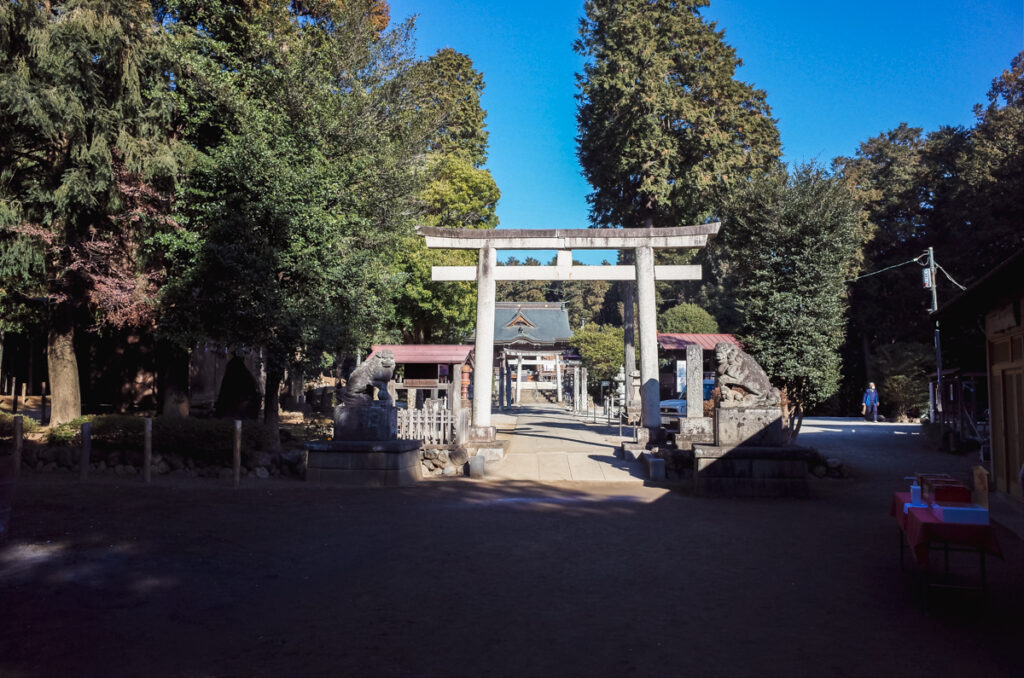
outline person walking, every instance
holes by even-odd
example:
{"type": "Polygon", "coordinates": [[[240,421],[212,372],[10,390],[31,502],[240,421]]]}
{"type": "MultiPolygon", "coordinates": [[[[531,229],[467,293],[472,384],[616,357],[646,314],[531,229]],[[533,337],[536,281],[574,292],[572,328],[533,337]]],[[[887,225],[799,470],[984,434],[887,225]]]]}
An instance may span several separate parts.
{"type": "Polygon", "coordinates": [[[878,422],[878,395],[874,382],[870,382],[864,393],[862,401],[862,414],[867,419],[874,422],[878,422]]]}

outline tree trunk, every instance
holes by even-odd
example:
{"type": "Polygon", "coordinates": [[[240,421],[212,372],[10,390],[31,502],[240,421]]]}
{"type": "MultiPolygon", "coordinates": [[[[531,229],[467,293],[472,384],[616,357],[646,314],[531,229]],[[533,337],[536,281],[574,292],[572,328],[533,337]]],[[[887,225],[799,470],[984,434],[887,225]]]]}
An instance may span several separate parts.
{"type": "Polygon", "coordinates": [[[802,405],[799,401],[792,400],[784,390],[781,404],[783,420],[789,433],[789,444],[794,444],[799,434],[802,424],[804,412],[802,405]]]}
{"type": "Polygon", "coordinates": [[[271,450],[280,450],[279,406],[279,392],[284,374],[284,368],[283,363],[268,355],[266,373],[266,391],[264,397],[264,425],[271,450]]]}
{"type": "Polygon", "coordinates": [[[66,304],[59,304],[51,311],[47,345],[48,371],[51,395],[50,426],[65,423],[81,416],[81,395],[77,360],[74,348],[74,329],[71,308],[66,304]]]}
{"type": "Polygon", "coordinates": [[[158,395],[159,409],[163,417],[174,418],[184,418],[189,416],[190,410],[189,379],[189,352],[167,342],[161,342],[158,346],[158,395]]]}

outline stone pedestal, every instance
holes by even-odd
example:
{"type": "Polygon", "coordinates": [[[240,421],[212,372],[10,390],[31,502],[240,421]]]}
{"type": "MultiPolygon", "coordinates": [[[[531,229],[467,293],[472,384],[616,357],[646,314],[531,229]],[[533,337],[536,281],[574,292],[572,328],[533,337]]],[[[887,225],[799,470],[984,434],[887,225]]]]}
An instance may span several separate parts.
{"type": "Polygon", "coordinates": [[[773,447],[785,444],[784,430],[782,424],[782,413],[779,407],[772,408],[718,408],[716,412],[715,442],[719,447],[748,446],[773,447]]]}
{"type": "Polygon", "coordinates": [[[335,441],[394,441],[397,437],[397,408],[393,405],[383,402],[375,401],[364,406],[354,407],[342,405],[336,406],[334,410],[334,433],[333,437],[335,441]]]}
{"type": "Polygon", "coordinates": [[[808,493],[809,462],[813,454],[810,450],[794,446],[786,447],[767,447],[745,446],[727,447],[704,445],[694,445],[694,490],[696,494],[707,496],[752,497],[806,497],[808,493]]]}
{"type": "Polygon", "coordinates": [[[328,441],[307,443],[307,460],[306,481],[364,487],[392,486],[413,484],[421,479],[422,473],[420,457],[421,440],[392,440],[388,441],[328,441]]]}

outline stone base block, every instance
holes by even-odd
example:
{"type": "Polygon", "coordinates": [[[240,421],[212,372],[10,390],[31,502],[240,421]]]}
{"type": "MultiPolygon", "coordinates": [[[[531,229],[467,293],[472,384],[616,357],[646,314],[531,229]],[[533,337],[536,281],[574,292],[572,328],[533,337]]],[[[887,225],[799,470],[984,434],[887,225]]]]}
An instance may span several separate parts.
{"type": "Polygon", "coordinates": [[[492,426],[469,426],[467,433],[467,442],[471,443],[478,442],[494,441],[496,437],[496,428],[492,426]]]}
{"type": "Polygon", "coordinates": [[[649,480],[656,481],[664,481],[666,478],[666,468],[665,459],[653,457],[645,454],[642,458],[646,476],[649,480]]]}
{"type": "Polygon", "coordinates": [[[716,412],[715,444],[722,447],[737,446],[783,446],[785,442],[781,408],[718,408],[716,412]]]}
{"type": "Polygon", "coordinates": [[[363,487],[392,486],[413,484],[423,478],[420,457],[421,440],[394,440],[389,441],[344,441],[316,442],[307,444],[307,459],[306,480],[310,482],[363,487]]]}
{"type": "Polygon", "coordinates": [[[728,447],[697,445],[694,449],[694,489],[697,494],[716,496],[779,496],[806,497],[808,493],[807,479],[812,452],[804,447],[756,447],[740,446],[728,447]]]}
{"type": "Polygon", "coordinates": [[[485,477],[485,469],[486,465],[485,461],[485,457],[479,456],[475,456],[470,458],[467,464],[467,471],[470,478],[481,479],[485,477]]]}
{"type": "Polygon", "coordinates": [[[421,466],[418,462],[414,467],[399,469],[327,469],[307,468],[306,475],[307,482],[354,487],[381,487],[413,485],[422,479],[422,471],[421,466]]]}
{"type": "Polygon", "coordinates": [[[377,401],[367,405],[354,407],[342,405],[336,406],[334,410],[334,441],[387,441],[394,440],[397,436],[397,408],[392,405],[377,401]]]}
{"type": "Polygon", "coordinates": [[[478,456],[489,461],[499,461],[504,458],[509,444],[508,441],[489,440],[489,441],[468,442],[466,446],[471,459],[478,456]]]}

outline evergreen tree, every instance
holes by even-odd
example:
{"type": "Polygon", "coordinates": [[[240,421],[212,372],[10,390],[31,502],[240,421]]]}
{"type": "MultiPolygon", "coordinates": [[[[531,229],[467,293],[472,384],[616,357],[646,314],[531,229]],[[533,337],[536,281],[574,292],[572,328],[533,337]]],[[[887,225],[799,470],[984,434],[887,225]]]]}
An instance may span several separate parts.
{"type": "Polygon", "coordinates": [[[776,386],[784,389],[791,435],[796,437],[805,411],[835,393],[839,383],[841,363],[838,351],[845,336],[846,282],[859,245],[856,233],[860,222],[859,205],[842,177],[830,176],[812,164],[795,168],[791,175],[781,166],[736,191],[724,213],[728,226],[721,235],[735,256],[736,302],[741,319],[740,336],[747,351],[758,361],[776,386]]]}
{"type": "Polygon", "coordinates": [[[429,151],[446,156],[460,154],[469,160],[478,169],[486,163],[488,136],[484,122],[486,114],[480,100],[484,87],[483,74],[476,70],[470,57],[451,48],[443,48],[427,60],[416,65],[416,79],[427,86],[417,95],[421,106],[435,117],[435,131],[429,143],[429,151]]]}
{"type": "Polygon", "coordinates": [[[710,334],[718,333],[718,325],[713,316],[698,305],[686,303],[682,303],[671,308],[659,315],[658,320],[658,331],[666,333],[687,333],[710,334]]]}
{"type": "Polygon", "coordinates": [[[75,0],[64,2],[0,4],[0,317],[29,313],[42,318],[48,329],[49,384],[53,393],[51,423],[62,423],[81,415],[81,400],[75,344],[75,328],[94,311],[113,323],[139,322],[145,314],[155,287],[142,245],[151,233],[173,227],[163,214],[174,183],[176,160],[170,142],[167,58],[164,37],[154,21],[150,3],[137,0],[75,0]]]}
{"type": "Polygon", "coordinates": [[[728,188],[770,167],[780,154],[779,137],[763,92],[733,78],[741,62],[714,23],[705,22],[699,11],[709,0],[587,0],[575,50],[588,60],[579,79],[578,154],[584,174],[594,189],[588,197],[593,225],[604,227],[672,227],[693,224],[716,212],[728,188]]]}
{"type": "Polygon", "coordinates": [[[369,343],[392,320],[394,297],[400,281],[390,265],[398,248],[411,231],[410,214],[422,149],[430,131],[410,96],[410,24],[380,33],[373,17],[374,2],[301,4],[273,3],[244,14],[241,29],[231,11],[207,23],[197,20],[207,6],[180,2],[169,8],[182,68],[181,106],[186,113],[188,135],[201,153],[187,183],[178,214],[188,229],[160,242],[177,272],[164,297],[165,327],[180,346],[187,347],[201,336],[225,345],[263,348],[267,361],[265,424],[274,432],[277,426],[277,392],[286,366],[320,365],[323,353],[349,353],[369,343]]]}
{"type": "MultiPolygon", "coordinates": [[[[490,172],[482,167],[486,159],[487,133],[484,127],[485,112],[479,103],[484,85],[482,74],[475,69],[469,57],[446,47],[412,69],[411,79],[417,88],[412,94],[432,126],[425,171],[427,183],[419,195],[419,224],[437,227],[493,229],[498,225],[496,207],[500,192],[490,172]]],[[[411,235],[401,249],[395,266],[406,277],[397,305],[396,318],[404,340],[419,343],[464,341],[471,334],[475,320],[476,284],[468,282],[436,282],[431,279],[431,266],[476,266],[475,252],[458,250],[429,250],[419,235],[411,235]]]]}

